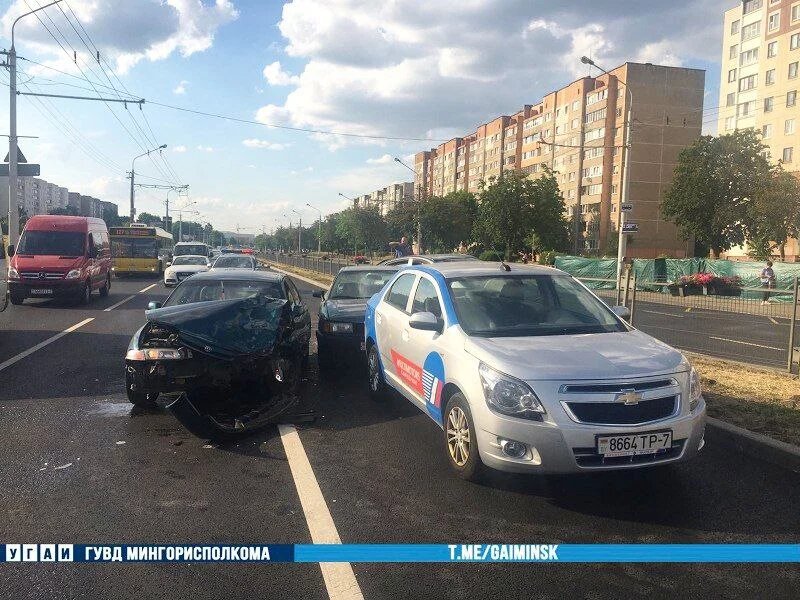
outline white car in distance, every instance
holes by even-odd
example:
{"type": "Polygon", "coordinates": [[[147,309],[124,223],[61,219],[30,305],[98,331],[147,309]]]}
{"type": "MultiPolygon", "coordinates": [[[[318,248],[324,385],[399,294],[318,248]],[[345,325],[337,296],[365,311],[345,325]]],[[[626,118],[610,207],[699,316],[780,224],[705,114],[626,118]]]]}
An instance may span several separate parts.
{"type": "Polygon", "coordinates": [[[196,273],[207,271],[211,268],[211,263],[207,257],[200,255],[182,255],[180,256],[175,256],[164,272],[164,286],[170,287],[178,284],[185,279],[196,273]]]}

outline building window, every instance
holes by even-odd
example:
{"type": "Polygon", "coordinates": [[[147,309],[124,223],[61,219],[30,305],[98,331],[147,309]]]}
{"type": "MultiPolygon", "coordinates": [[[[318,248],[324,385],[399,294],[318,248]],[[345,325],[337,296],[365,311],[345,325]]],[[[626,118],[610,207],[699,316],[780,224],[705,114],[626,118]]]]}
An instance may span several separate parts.
{"type": "Polygon", "coordinates": [[[788,107],[792,107],[796,105],[797,96],[797,92],[796,90],[792,90],[792,91],[787,92],[786,99],[786,106],[788,107]]]}
{"type": "Polygon", "coordinates": [[[780,25],[780,12],[774,12],[769,15],[768,19],[768,23],[767,30],[771,32],[777,30],[780,25]]]}
{"type": "Polygon", "coordinates": [[[794,4],[791,8],[791,21],[793,22],[799,20],[800,20],[800,4],[794,4]]]}
{"type": "Polygon", "coordinates": [[[770,112],[773,110],[774,106],[774,98],[772,97],[768,97],[764,99],[764,112],[770,112]]]}
{"type": "Polygon", "coordinates": [[[736,69],[732,69],[728,71],[728,83],[731,83],[736,81],[736,69]]]}
{"type": "Polygon", "coordinates": [[[795,50],[799,48],[800,46],[800,33],[796,33],[790,36],[790,50],[795,50]]]}
{"type": "Polygon", "coordinates": [[[752,23],[742,27],[741,33],[742,41],[745,41],[756,38],[760,35],[760,21],[752,23]]]}
{"type": "MultiPolygon", "coordinates": [[[[744,77],[739,80],[739,92],[750,90],[755,88],[757,84],[757,75],[749,75],[751,76],[744,77]]],[[[774,69],[773,71],[773,77],[774,75],[774,69]]],[[[771,82],[774,83],[774,80],[771,82]]],[[[769,85],[769,79],[768,82],[769,85]]]]}
{"type": "Polygon", "coordinates": [[[777,56],[777,49],[778,43],[777,41],[773,41],[768,44],[767,49],[767,58],[772,58],[777,56]]]}
{"type": "Polygon", "coordinates": [[[735,117],[731,116],[730,117],[726,117],[725,122],[725,129],[728,131],[735,129],[735,117]]]}
{"type": "Polygon", "coordinates": [[[770,124],[766,124],[762,126],[762,137],[765,138],[770,138],[772,135],[772,125],[770,124]]]}
{"type": "Polygon", "coordinates": [[[788,76],[790,79],[797,78],[798,74],[798,62],[789,63],[788,76]]]}
{"type": "Polygon", "coordinates": [[[729,59],[735,59],[738,53],[738,45],[731,45],[729,49],[729,59]]]}
{"type": "Polygon", "coordinates": [[[749,116],[755,112],[755,101],[750,101],[748,102],[743,102],[738,105],[738,117],[745,117],[749,116]]]}
{"type": "Polygon", "coordinates": [[[752,64],[758,61],[758,48],[748,50],[742,53],[740,57],[740,65],[743,66],[752,64]]]}
{"type": "Polygon", "coordinates": [[[740,27],[740,21],[736,20],[731,23],[731,27],[730,31],[731,35],[734,35],[739,33],[740,27]]]}
{"type": "Polygon", "coordinates": [[[761,8],[763,4],[763,0],[744,0],[743,5],[743,14],[747,14],[761,8]]]}
{"type": "Polygon", "coordinates": [[[784,134],[787,135],[791,135],[795,133],[795,119],[787,119],[785,122],[784,130],[784,134]]]}
{"type": "MultiPolygon", "coordinates": [[[[765,85],[770,86],[768,85],[773,85],[775,82],[775,69],[770,69],[766,71],[765,78],[765,85]]],[[[740,82],[740,92],[741,90],[741,80],[740,82]]]]}
{"type": "Polygon", "coordinates": [[[787,163],[791,163],[793,159],[793,147],[788,147],[783,149],[782,156],[782,162],[787,163]]]}
{"type": "Polygon", "coordinates": [[[728,93],[726,97],[726,107],[730,107],[735,105],[735,94],[733,91],[732,93],[728,93]]]}

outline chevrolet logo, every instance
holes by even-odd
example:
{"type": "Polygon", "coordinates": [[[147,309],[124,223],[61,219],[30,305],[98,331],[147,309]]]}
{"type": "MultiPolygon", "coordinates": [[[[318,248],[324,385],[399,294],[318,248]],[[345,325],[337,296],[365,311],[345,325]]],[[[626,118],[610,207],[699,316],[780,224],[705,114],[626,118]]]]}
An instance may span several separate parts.
{"type": "Polygon", "coordinates": [[[639,403],[642,399],[642,394],[637,393],[635,389],[626,389],[618,393],[615,399],[615,401],[624,403],[626,405],[635,405],[639,403]]]}

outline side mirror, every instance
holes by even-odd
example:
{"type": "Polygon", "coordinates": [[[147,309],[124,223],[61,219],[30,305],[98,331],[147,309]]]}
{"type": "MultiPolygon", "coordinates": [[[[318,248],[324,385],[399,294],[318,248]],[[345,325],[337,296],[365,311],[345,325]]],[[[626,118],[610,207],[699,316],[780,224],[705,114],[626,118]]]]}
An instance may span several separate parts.
{"type": "Polygon", "coordinates": [[[9,245],[7,253],[8,257],[13,257],[15,253],[15,246],[13,245],[9,245]]]}
{"type": "Polygon", "coordinates": [[[162,302],[150,301],[147,306],[147,310],[153,310],[158,309],[162,307],[162,302]]]}
{"type": "Polygon", "coordinates": [[[432,312],[419,312],[412,315],[409,320],[409,325],[411,328],[425,331],[432,331],[441,332],[442,328],[442,323],[432,312]]]}
{"type": "Polygon", "coordinates": [[[92,245],[89,249],[88,253],[88,257],[91,258],[97,258],[98,254],[96,246],[92,245]]]}
{"type": "Polygon", "coordinates": [[[627,307],[623,306],[614,306],[610,308],[620,318],[625,320],[629,320],[631,315],[630,311],[627,307]]]}
{"type": "Polygon", "coordinates": [[[312,296],[316,298],[323,298],[325,293],[324,290],[316,290],[312,292],[312,296]]]}
{"type": "Polygon", "coordinates": [[[167,261],[166,264],[167,267],[171,266],[172,262],[171,261],[167,261]]]}

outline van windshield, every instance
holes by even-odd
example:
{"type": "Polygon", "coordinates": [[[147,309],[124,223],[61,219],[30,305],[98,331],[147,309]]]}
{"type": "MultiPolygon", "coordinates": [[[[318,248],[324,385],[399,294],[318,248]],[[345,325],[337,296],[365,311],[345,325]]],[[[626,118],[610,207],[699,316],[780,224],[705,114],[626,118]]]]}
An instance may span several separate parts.
{"type": "Polygon", "coordinates": [[[45,255],[78,257],[85,255],[85,240],[86,234],[82,232],[25,230],[20,238],[17,253],[31,255],[45,255]]]}

